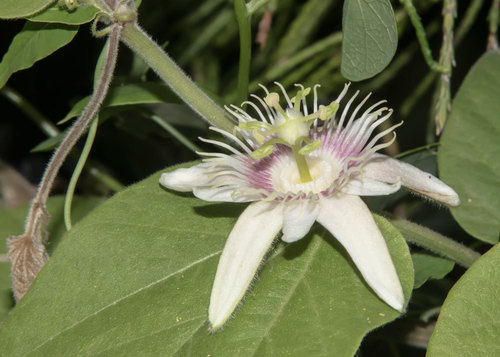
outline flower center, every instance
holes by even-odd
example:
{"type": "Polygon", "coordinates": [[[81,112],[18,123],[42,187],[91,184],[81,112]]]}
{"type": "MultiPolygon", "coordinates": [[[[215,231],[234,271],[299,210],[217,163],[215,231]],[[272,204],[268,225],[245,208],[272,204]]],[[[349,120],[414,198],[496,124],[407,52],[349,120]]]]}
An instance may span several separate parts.
{"type": "Polygon", "coordinates": [[[323,155],[321,152],[317,151],[305,157],[307,162],[312,180],[308,182],[303,182],[299,173],[296,161],[291,157],[287,157],[276,164],[271,173],[271,177],[273,188],[277,191],[284,193],[290,193],[297,194],[301,193],[310,194],[308,193],[318,194],[329,189],[334,182],[338,179],[342,170],[342,163],[330,155],[323,155]]]}
{"type": "Polygon", "coordinates": [[[262,144],[250,155],[255,159],[259,159],[269,155],[274,151],[274,146],[278,144],[287,146],[291,148],[294,155],[295,163],[295,171],[299,174],[299,183],[304,184],[314,181],[314,176],[311,174],[308,160],[306,160],[306,156],[319,148],[322,144],[320,139],[311,140],[309,136],[310,127],[315,120],[319,119],[324,121],[332,117],[337,110],[339,105],[336,101],[332,102],[329,106],[321,106],[317,108],[315,103],[315,112],[307,116],[307,111],[305,101],[306,96],[310,93],[310,88],[302,88],[291,100],[285,95],[290,106],[284,110],[280,104],[280,98],[278,93],[273,92],[268,94],[265,99],[265,104],[275,111],[274,117],[275,121],[273,124],[261,121],[250,121],[238,124],[241,129],[252,131],[254,137],[257,142],[262,144]],[[302,113],[300,107],[302,103],[304,107],[304,113],[302,113]]]}

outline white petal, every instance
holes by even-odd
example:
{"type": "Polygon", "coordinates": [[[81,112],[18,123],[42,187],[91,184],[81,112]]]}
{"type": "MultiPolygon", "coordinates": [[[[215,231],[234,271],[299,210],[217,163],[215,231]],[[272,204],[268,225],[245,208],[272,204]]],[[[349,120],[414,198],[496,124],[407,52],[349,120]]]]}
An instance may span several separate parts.
{"type": "Polygon", "coordinates": [[[197,187],[193,189],[193,192],[196,197],[206,201],[211,201],[211,202],[215,201],[222,202],[236,202],[232,197],[233,192],[239,187],[232,185],[230,186],[223,186],[214,188],[212,187],[197,187]]]}
{"type": "Polygon", "coordinates": [[[400,180],[394,183],[387,183],[372,179],[364,175],[362,177],[358,176],[351,177],[348,182],[345,186],[341,188],[341,191],[348,194],[360,196],[369,196],[388,195],[395,192],[399,190],[401,186],[400,180]]]}
{"type": "Polygon", "coordinates": [[[281,203],[275,202],[259,201],[249,205],[241,215],[235,225],[228,238],[220,258],[210,300],[209,315],[210,328],[213,332],[218,329],[228,320],[250,285],[264,256],[269,249],[275,237],[279,232],[283,223],[283,208],[281,203]]]}
{"type": "Polygon", "coordinates": [[[363,168],[363,176],[388,183],[394,183],[400,180],[402,185],[416,192],[429,197],[435,200],[451,206],[458,206],[460,203],[459,197],[455,191],[436,177],[411,165],[391,158],[381,154],[374,154],[363,168]]]}
{"type": "Polygon", "coordinates": [[[206,185],[210,182],[210,178],[207,174],[207,168],[212,165],[209,163],[202,163],[188,168],[180,168],[173,171],[162,174],[159,181],[161,185],[167,188],[178,191],[183,192],[187,192],[192,191],[194,187],[206,185]]]}
{"type": "Polygon", "coordinates": [[[382,300],[398,311],[402,311],[404,303],[404,297],[399,279],[385,241],[374,220],[369,210],[359,197],[345,194],[338,194],[332,197],[320,200],[321,208],[317,220],[343,245],[367,283],[382,300]]]}
{"type": "Polygon", "coordinates": [[[319,206],[318,201],[308,200],[300,200],[300,199],[285,203],[284,212],[283,233],[282,240],[289,243],[296,241],[304,237],[309,231],[316,219],[319,212],[319,206]]]}

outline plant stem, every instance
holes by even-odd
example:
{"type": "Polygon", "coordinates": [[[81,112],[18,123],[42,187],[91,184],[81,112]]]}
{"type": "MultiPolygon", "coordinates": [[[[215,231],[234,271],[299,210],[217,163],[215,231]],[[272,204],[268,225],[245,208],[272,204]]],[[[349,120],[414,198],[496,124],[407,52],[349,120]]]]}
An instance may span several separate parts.
{"type": "Polygon", "coordinates": [[[463,37],[467,34],[471,27],[474,23],[481,8],[483,6],[484,0],[474,0],[470,2],[470,3],[460,22],[454,35],[454,42],[456,46],[462,41],[463,37]]]}
{"type": "Polygon", "coordinates": [[[214,125],[229,132],[233,131],[235,124],[228,114],[201,90],[153,40],[136,24],[132,23],[126,23],[123,28],[122,39],[126,45],[130,47],[133,51],[144,59],[148,64],[172,90],[203,118],[214,125]]]}
{"type": "Polygon", "coordinates": [[[249,83],[251,55],[251,37],[250,16],[247,11],[247,8],[245,4],[245,0],[234,0],[234,7],[239,29],[240,49],[237,95],[238,94],[237,103],[241,103],[247,100],[249,83]]]}
{"type": "Polygon", "coordinates": [[[473,250],[453,240],[427,228],[403,219],[396,219],[391,221],[391,222],[403,235],[406,240],[419,246],[427,249],[444,257],[452,260],[458,264],[468,269],[481,255],[473,250]]]}
{"type": "MultiPolygon", "coordinates": [[[[50,137],[54,137],[60,135],[61,131],[44,115],[25,98],[22,95],[12,88],[5,86],[0,91],[4,96],[14,104],[22,111],[38,126],[40,130],[50,137]]],[[[97,167],[92,162],[87,164],[90,175],[103,184],[109,189],[114,192],[117,192],[123,189],[123,184],[108,174],[97,167]]]]}
{"type": "Polygon", "coordinates": [[[193,143],[180,132],[173,126],[158,116],[153,114],[148,115],[148,117],[161,127],[164,129],[180,142],[182,144],[190,150],[196,153],[202,150],[197,146],[197,145],[193,143]]]}
{"type": "Polygon", "coordinates": [[[422,53],[426,62],[431,69],[438,72],[446,73],[447,68],[437,62],[433,59],[429,44],[427,40],[426,34],[423,26],[419,16],[411,0],[400,0],[409,16],[412,23],[415,29],[417,38],[421,48],[422,53]]]}
{"type": "Polygon", "coordinates": [[[11,274],[14,296],[17,302],[21,300],[48,259],[48,255],[45,248],[43,232],[49,217],[46,207],[46,203],[54,181],[60,168],[76,142],[85,131],[90,121],[96,114],[105,97],[114,72],[120,40],[120,36],[123,26],[119,23],[114,23],[110,29],[107,44],[107,50],[102,71],[92,97],[79,118],[75,122],[61,143],[55,151],[44,173],[36,194],[33,200],[26,220],[25,231],[22,235],[9,237],[7,241],[9,259],[11,266],[11,274]]]}
{"type": "Polygon", "coordinates": [[[28,116],[47,136],[52,137],[60,134],[59,129],[49,120],[41,113],[25,98],[19,93],[8,86],[6,86],[0,89],[0,93],[2,94],[28,116]]]}
{"type": "Polygon", "coordinates": [[[456,0],[444,0],[443,5],[443,41],[440,53],[440,58],[439,63],[445,70],[441,73],[437,91],[434,114],[434,118],[436,127],[436,135],[440,135],[444,127],[444,125],[451,110],[451,89],[450,85],[452,68],[455,64],[453,41],[453,36],[454,20],[456,16],[456,0]]]}
{"type": "Polygon", "coordinates": [[[41,237],[42,219],[46,214],[45,205],[53,183],[56,176],[59,170],[70,151],[87,127],[90,121],[96,114],[105,97],[114,72],[118,50],[120,36],[123,26],[119,24],[115,24],[112,29],[108,38],[109,46],[102,73],[93,95],[80,117],[74,123],[67,135],[56,150],[45,171],[39,186],[37,194],[34,199],[28,217],[26,227],[26,234],[33,237],[41,237]]]}
{"type": "Polygon", "coordinates": [[[98,117],[96,116],[91,123],[87,138],[79,159],[76,165],[70,180],[66,193],[64,205],[64,219],[66,230],[70,230],[72,226],[71,217],[71,211],[72,201],[77,182],[84,167],[88,157],[96,135],[98,124],[98,117]]]}
{"type": "Polygon", "coordinates": [[[498,49],[498,43],[497,32],[499,23],[500,13],[499,15],[500,9],[500,0],[492,0],[492,4],[488,15],[489,27],[489,34],[487,44],[487,50],[489,51],[498,49]]]}
{"type": "Polygon", "coordinates": [[[291,71],[295,67],[301,63],[314,57],[318,54],[335,46],[340,44],[342,40],[342,33],[337,32],[316,42],[312,45],[298,52],[292,56],[283,60],[279,65],[273,67],[257,80],[251,82],[250,87],[250,91],[253,92],[259,88],[258,84],[261,83],[265,84],[278,78],[291,71]]]}

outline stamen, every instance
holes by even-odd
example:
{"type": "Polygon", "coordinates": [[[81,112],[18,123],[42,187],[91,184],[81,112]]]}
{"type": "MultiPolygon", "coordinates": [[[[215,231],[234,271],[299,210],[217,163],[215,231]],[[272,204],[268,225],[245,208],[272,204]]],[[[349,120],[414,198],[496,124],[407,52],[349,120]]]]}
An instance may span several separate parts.
{"type": "Polygon", "coordinates": [[[231,146],[222,142],[214,140],[207,139],[199,137],[198,139],[204,142],[208,143],[224,148],[229,151],[236,155],[241,156],[243,156],[243,154],[231,146]]]}
{"type": "Polygon", "coordinates": [[[292,108],[293,108],[292,102],[288,96],[287,91],[286,93],[285,89],[282,84],[278,82],[274,82],[281,90],[286,100],[289,107],[292,108]]]}
{"type": "Polygon", "coordinates": [[[247,145],[246,145],[234,135],[230,133],[216,127],[209,127],[210,130],[217,132],[228,138],[239,145],[247,154],[250,154],[251,152],[247,145]]]}
{"type": "Polygon", "coordinates": [[[322,87],[318,84],[317,84],[313,86],[313,111],[316,112],[317,112],[318,108],[317,101],[318,98],[317,93],[317,88],[322,87]]]}
{"type": "Polygon", "coordinates": [[[256,112],[262,121],[266,123],[268,122],[265,117],[261,111],[257,106],[255,103],[249,101],[245,101],[241,104],[243,105],[246,104],[252,107],[256,112]]]}
{"type": "Polygon", "coordinates": [[[268,116],[269,122],[274,125],[274,116],[269,109],[269,108],[264,101],[263,99],[258,96],[254,94],[251,94],[251,98],[252,97],[258,100],[263,107],[265,109],[268,116]]]}

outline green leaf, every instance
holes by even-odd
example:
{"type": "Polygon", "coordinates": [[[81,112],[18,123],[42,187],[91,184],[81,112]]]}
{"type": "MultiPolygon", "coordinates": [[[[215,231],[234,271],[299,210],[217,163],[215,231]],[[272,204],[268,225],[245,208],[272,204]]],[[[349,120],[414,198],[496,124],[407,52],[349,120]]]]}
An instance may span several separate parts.
{"type": "MultiPolygon", "coordinates": [[[[66,236],[25,297],[9,316],[0,332],[0,350],[7,355],[93,355],[120,356],[127,355],[178,356],[244,356],[289,354],[323,356],[349,356],[354,354],[364,335],[369,331],[396,318],[400,314],[381,301],[366,285],[345,251],[321,226],[316,225],[308,236],[295,244],[278,244],[263,266],[259,276],[241,307],[223,331],[212,335],[208,334],[206,318],[210,291],[218,259],[228,234],[244,205],[209,203],[194,198],[189,194],[174,194],[163,189],[158,185],[159,173],[151,177],[115,195],[74,227],[66,236]]],[[[407,246],[401,235],[383,218],[375,217],[385,236],[404,288],[405,296],[409,297],[413,284],[413,271],[407,246]]]]}
{"type": "Polygon", "coordinates": [[[424,284],[427,280],[434,279],[441,279],[447,275],[454,267],[454,262],[447,259],[424,253],[414,253],[412,257],[415,275],[414,288],[418,288],[424,284]]]}
{"type": "MultiPolygon", "coordinates": [[[[49,233],[49,243],[47,247],[49,254],[56,247],[65,231],[63,216],[64,196],[55,196],[50,198],[47,203],[47,207],[51,217],[47,229],[49,233]]],[[[10,236],[22,234],[24,229],[24,224],[28,210],[28,205],[23,206],[15,209],[5,209],[0,211],[0,237],[2,240],[10,236]]],[[[5,259],[0,260],[0,322],[6,317],[7,313],[13,306],[13,302],[11,290],[10,271],[9,263],[6,261],[6,244],[0,244],[0,253],[5,259]]],[[[74,221],[77,221],[102,202],[102,198],[75,196],[73,201],[72,214],[74,221]]]]}
{"type": "Polygon", "coordinates": [[[52,137],[50,137],[44,140],[31,149],[31,152],[43,152],[52,150],[64,139],[67,134],[67,130],[63,132],[56,135],[52,137]]]}
{"type": "Polygon", "coordinates": [[[79,7],[72,11],[71,12],[65,9],[60,7],[57,2],[43,11],[31,17],[27,18],[27,20],[35,22],[53,23],[57,23],[77,25],[83,24],[92,21],[95,17],[99,10],[96,8],[91,6],[87,7],[79,7]]]}
{"type": "Polygon", "coordinates": [[[498,333],[500,329],[500,246],[498,243],[471,266],[450,291],[444,303],[434,332],[429,343],[427,357],[465,356],[500,356],[500,345],[498,341],[498,333]]]}
{"type": "Polygon", "coordinates": [[[389,64],[395,53],[397,46],[397,33],[396,22],[390,0],[345,0],[343,12],[343,35],[341,69],[342,74],[348,79],[354,81],[360,81],[372,77],[380,72],[389,64]]]}
{"type": "Polygon", "coordinates": [[[461,86],[453,102],[451,114],[445,127],[438,156],[438,162],[441,178],[448,184],[455,189],[461,200],[460,207],[451,208],[451,212],[462,228],[475,237],[486,242],[494,244],[499,241],[500,227],[500,115],[500,51],[486,53],[480,58],[470,71],[461,86]]]}
{"type": "Polygon", "coordinates": [[[20,18],[30,16],[36,13],[41,11],[57,0],[2,0],[2,3],[0,7],[0,19],[9,19],[20,18]]]}
{"type": "Polygon", "coordinates": [[[58,24],[47,24],[27,22],[21,31],[14,38],[0,64],[0,88],[3,87],[11,75],[16,72],[30,67],[36,62],[48,56],[71,41],[76,34],[78,27],[58,24]]]}
{"type": "MultiPolygon", "coordinates": [[[[167,86],[163,84],[151,82],[145,82],[143,83],[131,84],[120,86],[111,87],[102,106],[102,110],[108,107],[139,104],[164,103],[177,103],[180,101],[167,86]]],[[[85,107],[91,97],[88,96],[76,103],[70,111],[59,123],[60,124],[64,123],[72,118],[79,116],[85,107]]]]}

